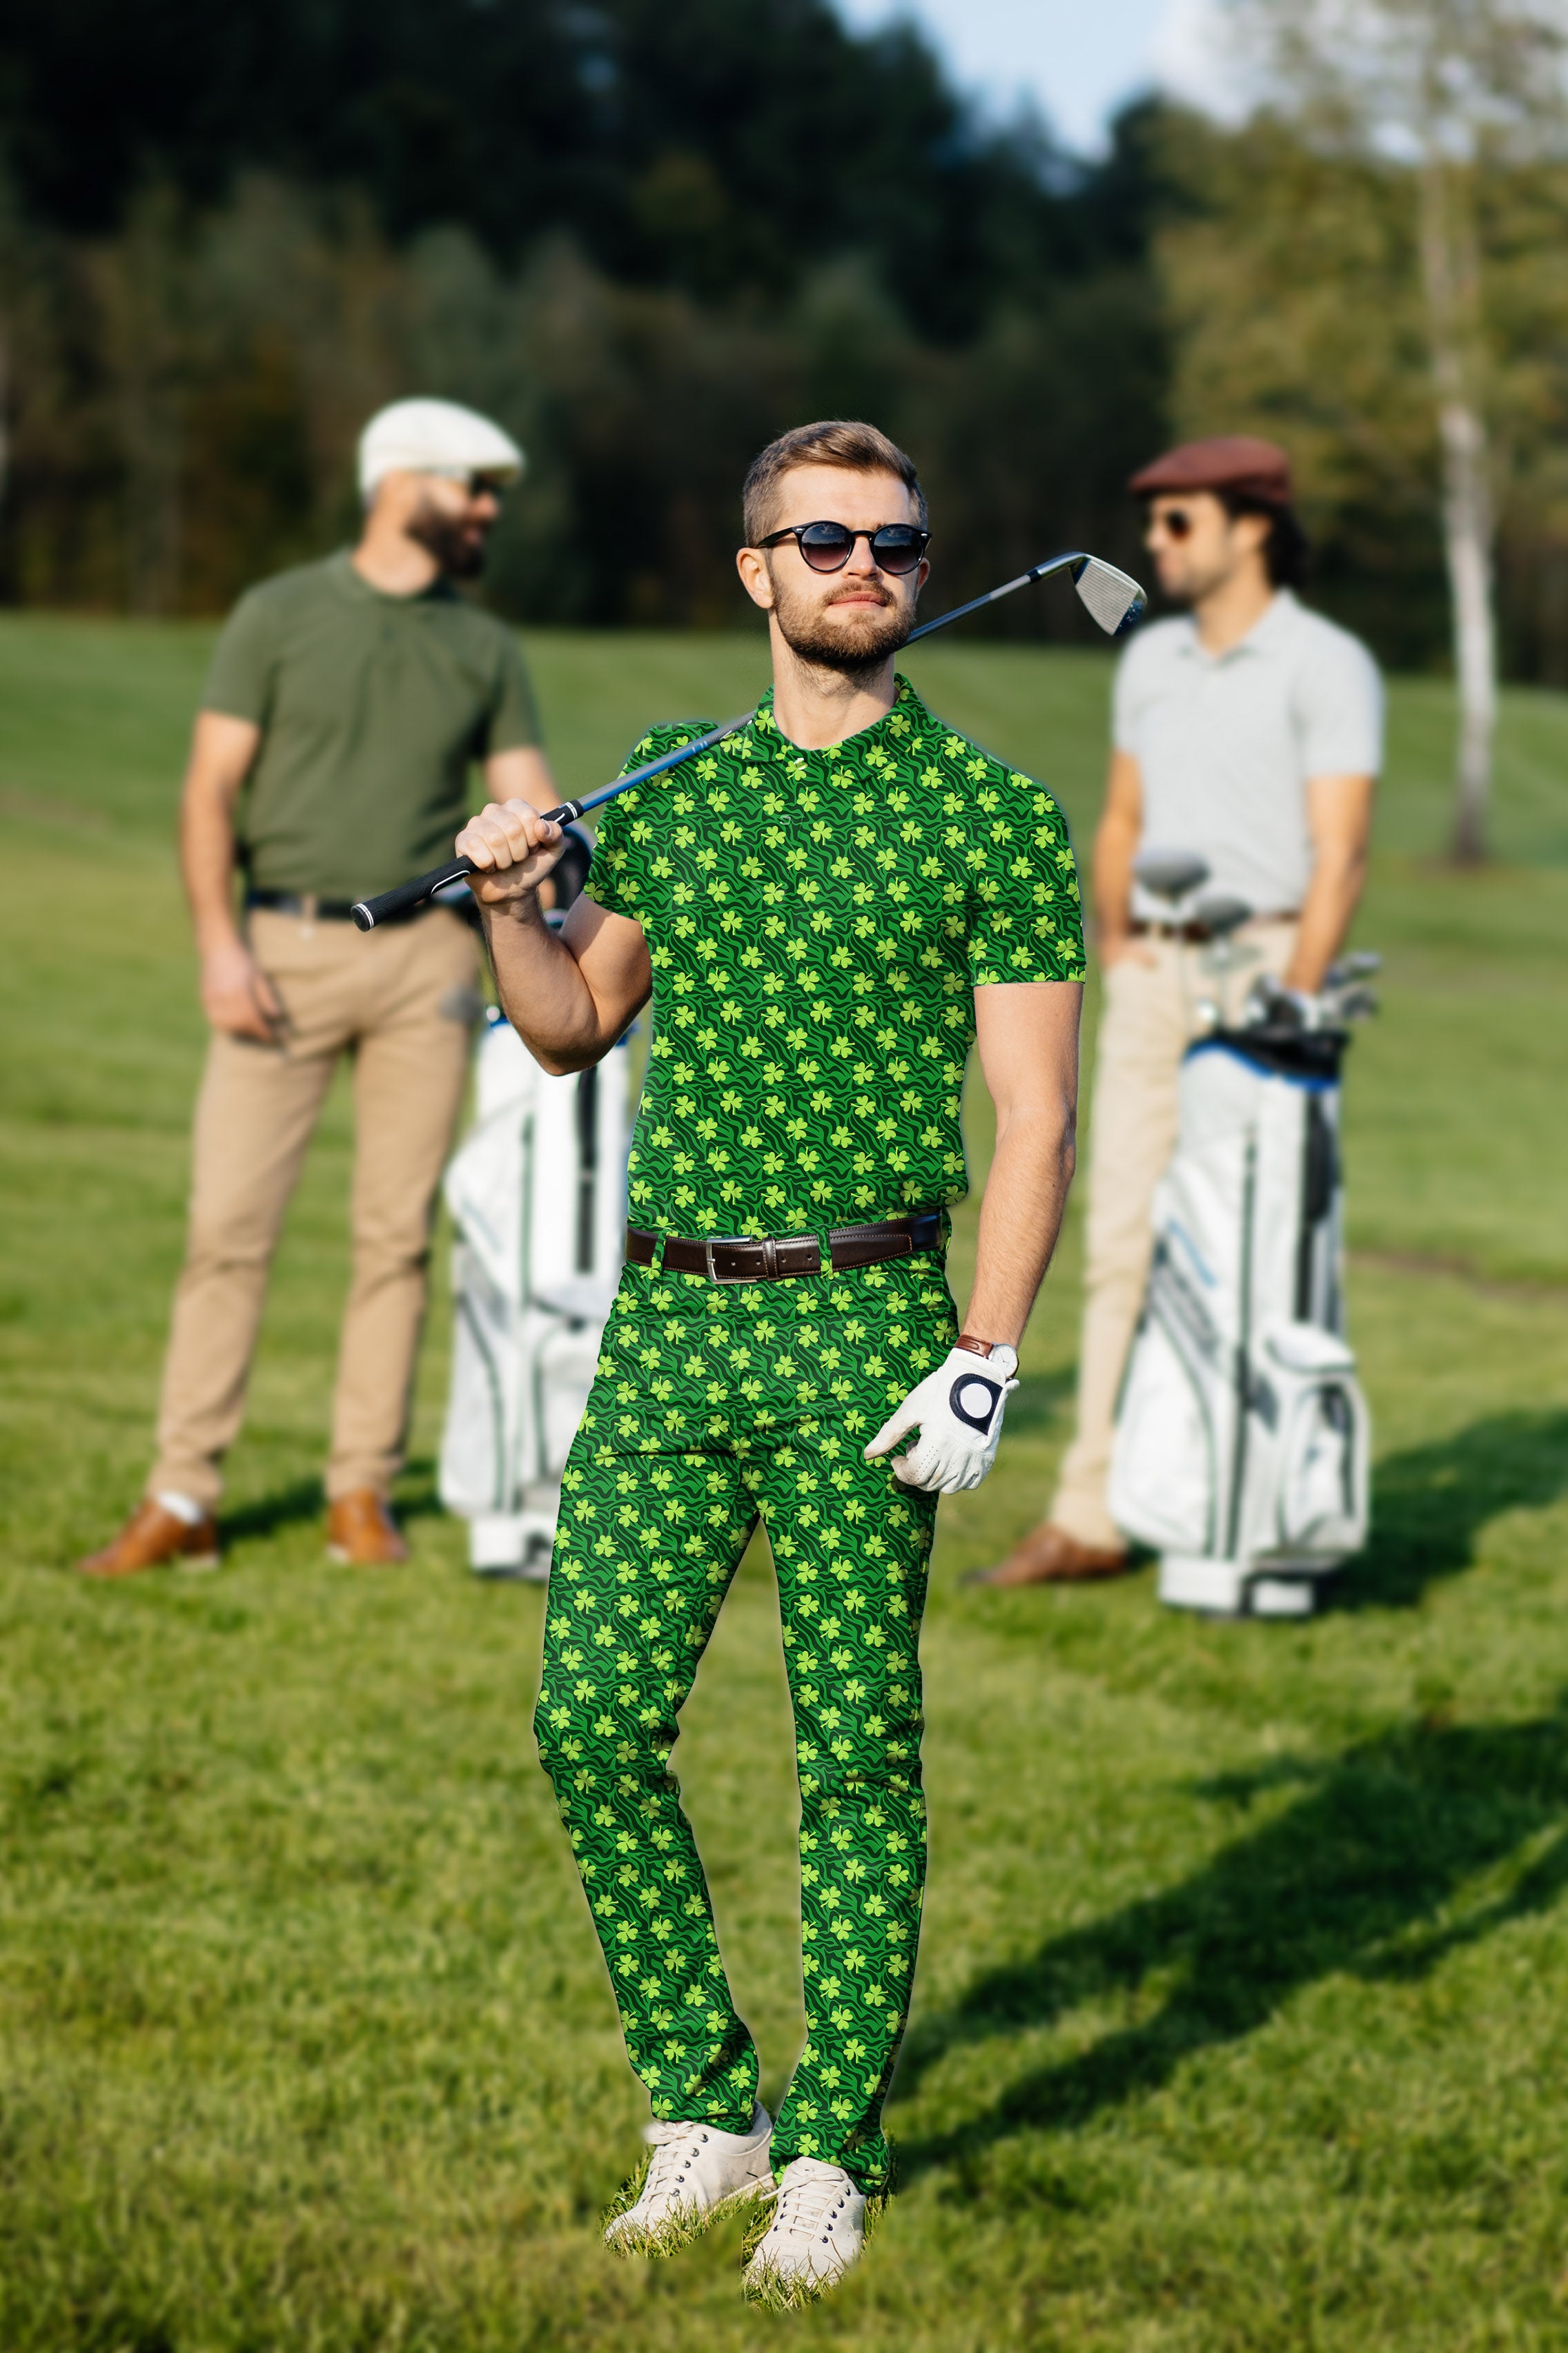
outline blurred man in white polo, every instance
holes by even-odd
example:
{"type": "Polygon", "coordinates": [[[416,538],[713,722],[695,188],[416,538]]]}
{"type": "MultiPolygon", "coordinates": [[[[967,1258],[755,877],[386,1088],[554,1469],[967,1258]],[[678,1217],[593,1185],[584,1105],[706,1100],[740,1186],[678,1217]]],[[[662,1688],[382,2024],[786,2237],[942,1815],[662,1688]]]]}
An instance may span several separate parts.
{"type": "Polygon", "coordinates": [[[1004,1587],[1117,1575],[1127,1565],[1127,1544],[1108,1514],[1106,1493],[1116,1398],[1149,1268],[1152,1192],[1175,1143],[1178,1067],[1211,983],[1197,964],[1205,943],[1133,881],[1133,861],[1145,848],[1194,852],[1208,862],[1211,892],[1238,898],[1255,912],[1237,937],[1252,962],[1301,992],[1316,991],[1342,942],[1363,888],[1375,778],[1381,764],[1382,691],[1374,663],[1360,642],[1297,602],[1307,545],[1292,510],[1289,459],[1274,444],[1246,437],[1222,437],[1180,446],[1134,476],[1130,489],[1149,501],[1147,538],[1163,592],[1189,614],[1148,627],[1131,640],[1118,671],[1107,797],[1093,848],[1093,896],[1104,985],[1088,1166],[1086,1303],[1079,1366],[1077,1428],[1048,1514],[983,1582],[1004,1587]]]}
{"type": "Polygon", "coordinates": [[[345,1054],[353,1062],[356,1144],[352,1214],[353,1271],[342,1335],[326,1479],[329,1545],[336,1557],[367,1566],[405,1556],[387,1502],[399,1466],[421,1320],[435,1197],[467,1079],[478,945],[468,923],[443,906],[363,938],[349,920],[351,902],[437,863],[469,811],[469,763],[481,762],[489,797],[556,803],[515,634],[457,594],[453,582],[478,575],[502,491],[521,473],[522,453],[489,419],[445,400],[406,400],[384,410],[364,428],[358,457],[366,522],[357,547],[267,580],[242,598],[220,636],[195,724],[182,806],[180,854],[201,960],[201,997],[212,1034],[195,1121],[189,1236],[164,1367],[156,1455],[142,1505],[110,1545],[77,1566],[101,1577],[216,1556],[223,1457],[238,1431],[275,1242],[333,1072],[345,1054]]]}

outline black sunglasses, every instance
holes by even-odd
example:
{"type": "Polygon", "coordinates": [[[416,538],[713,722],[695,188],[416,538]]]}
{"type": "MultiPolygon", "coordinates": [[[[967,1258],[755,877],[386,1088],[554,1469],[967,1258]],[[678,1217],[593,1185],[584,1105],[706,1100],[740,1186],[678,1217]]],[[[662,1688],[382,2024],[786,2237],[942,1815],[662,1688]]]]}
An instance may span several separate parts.
{"type": "Polygon", "coordinates": [[[1172,540],[1179,543],[1189,536],[1194,527],[1194,517],[1190,512],[1182,508],[1172,508],[1152,513],[1148,519],[1151,530],[1157,525],[1172,540]]]}
{"type": "Polygon", "coordinates": [[[821,521],[775,531],[757,543],[764,550],[793,537],[806,565],[819,573],[835,573],[847,565],[858,539],[866,538],[873,563],[881,570],[894,576],[907,575],[917,568],[930,543],[930,532],[910,525],[889,524],[871,530],[854,530],[838,522],[821,521]]]}

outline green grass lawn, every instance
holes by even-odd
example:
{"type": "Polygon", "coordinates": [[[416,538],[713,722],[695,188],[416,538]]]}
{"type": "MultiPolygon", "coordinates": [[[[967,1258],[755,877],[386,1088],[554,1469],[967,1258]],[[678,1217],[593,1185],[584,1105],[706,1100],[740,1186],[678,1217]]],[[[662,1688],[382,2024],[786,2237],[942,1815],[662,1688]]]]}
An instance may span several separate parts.
{"type": "MultiPolygon", "coordinates": [[[[432,1493],[447,1324],[435,1314],[403,1507],[415,1546],[409,1569],[368,1577],[324,1564],[317,1482],[345,1261],[346,1103],[335,1096],[289,1226],[230,1495],[223,1571],[93,1589],[65,1572],[138,1493],[180,1235],[186,1122],[202,1039],[169,835],[184,734],[209,640],[204,631],[11,619],[0,626],[0,821],[4,842],[4,1558],[0,1584],[0,2332],[3,2353],[538,2353],[600,2346],[700,2353],[774,2342],[922,2353],[1026,2347],[1100,2353],[1352,2353],[1568,2346],[1568,698],[1506,699],[1494,869],[1461,879],[1434,863],[1446,827],[1449,701],[1437,684],[1395,688],[1392,766],[1362,939],[1386,951],[1385,1012],[1354,1047],[1348,1097],[1354,1325],[1378,1428],[1377,1533],[1333,1611],[1305,1627],[1215,1625],[1161,1614],[1147,1574],[1098,1591],[977,1596],[959,1582],[1038,1516],[1067,1430],[1079,1261],[1076,1215],[1032,1327],[998,1470],[980,1493],[944,1504],[926,1640],[933,1873],[914,2021],[889,2112],[904,2187],[862,2269],[829,2306],[782,2321],[740,2306],[736,2225],[665,2267],[614,2263],[594,2220],[636,2157],[640,2116],[588,1919],[527,1730],[541,1631],[538,1592],[479,1587],[432,1493]]],[[[799,2033],[791,1755],[770,1569],[751,1556],[689,1704],[679,1757],[735,1981],[776,2094],[799,2033]]],[[[758,641],[538,635],[530,643],[563,786],[599,782],[649,719],[733,711],[763,682],[758,641]]],[[[948,644],[910,662],[938,710],[1056,786],[1083,843],[1096,806],[1109,670],[1099,659],[948,644]]]]}

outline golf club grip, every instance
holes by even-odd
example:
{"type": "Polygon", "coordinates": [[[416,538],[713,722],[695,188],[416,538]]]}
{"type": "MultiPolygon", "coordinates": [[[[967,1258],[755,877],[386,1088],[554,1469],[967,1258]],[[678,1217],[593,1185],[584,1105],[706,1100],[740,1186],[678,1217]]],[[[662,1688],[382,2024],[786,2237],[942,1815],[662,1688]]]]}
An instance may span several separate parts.
{"type": "Polygon", "coordinates": [[[363,933],[420,906],[442,887],[464,879],[475,871],[471,861],[465,858],[452,860],[383,893],[354,904],[351,911],[354,923],[363,933]]]}
{"type": "MultiPolygon", "coordinates": [[[[419,907],[443,888],[467,878],[476,871],[472,860],[459,856],[385,892],[355,904],[351,911],[357,928],[364,932],[419,907]]],[[[582,815],[582,804],[570,801],[541,814],[544,821],[564,826],[574,822],[582,815]]]]}

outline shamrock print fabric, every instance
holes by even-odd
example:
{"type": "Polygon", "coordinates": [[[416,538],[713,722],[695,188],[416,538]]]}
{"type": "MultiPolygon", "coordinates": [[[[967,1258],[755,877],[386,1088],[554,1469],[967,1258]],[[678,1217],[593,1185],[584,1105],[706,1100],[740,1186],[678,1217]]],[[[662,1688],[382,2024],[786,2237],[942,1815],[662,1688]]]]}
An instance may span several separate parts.
{"type": "Polygon", "coordinates": [[[730,1996],[701,1865],[669,1766],[679,1712],[757,1516],[765,1524],[775,1567],[796,1742],[801,1812],[802,1957],[808,2033],[772,2138],[775,2173],[801,2155],[844,2166],[868,2192],[885,2188],[889,2157],[879,2120],[912,1987],[925,1856],[919,1634],[937,1498],[900,1488],[886,1460],[866,1463],[862,1449],[888,1412],[949,1350],[957,1322],[938,1257],[837,1274],[738,1287],[628,1265],[606,1330],[599,1371],[564,1473],[535,1733],[573,1846],[618,2004],[630,2058],[658,2116],[748,2129],[757,2088],[757,2052],[730,1996]]]}
{"type": "MultiPolygon", "coordinates": [[[[808,1232],[952,1202],[967,1190],[960,1106],[977,985],[1081,979],[1084,948],[1076,868],[1060,811],[1049,793],[940,723],[900,676],[894,707],[877,724],[825,751],[802,751],[781,734],[767,694],[748,730],[608,807],[595,849],[588,894],[644,927],[653,969],[651,1055],[628,1172],[633,1220],[681,1234],[808,1232]]],[[[634,766],[705,731],[710,722],[655,729],[630,755],[634,766]]]]}

